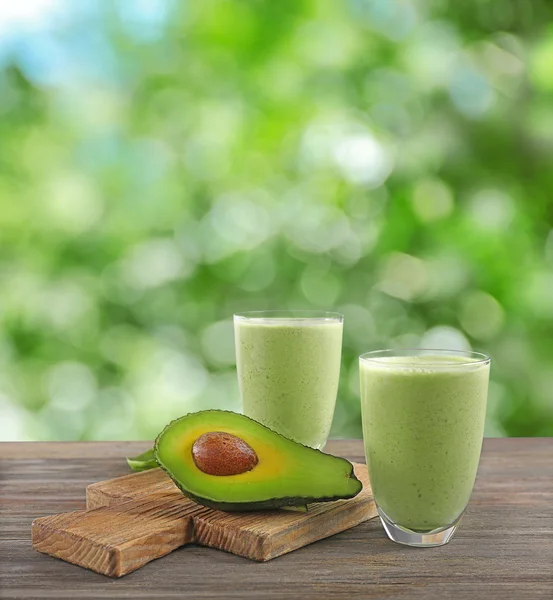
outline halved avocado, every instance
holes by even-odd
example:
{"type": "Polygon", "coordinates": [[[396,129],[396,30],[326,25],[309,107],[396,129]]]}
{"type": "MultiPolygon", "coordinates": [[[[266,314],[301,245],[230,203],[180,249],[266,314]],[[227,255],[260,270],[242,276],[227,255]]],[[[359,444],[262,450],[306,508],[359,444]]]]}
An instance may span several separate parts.
{"type": "Polygon", "coordinates": [[[155,440],[154,453],[157,463],[169,475],[184,494],[201,504],[224,511],[250,511],[304,505],[310,502],[320,502],[354,497],[362,490],[362,484],[355,476],[352,464],[348,461],[302,445],[290,440],[244,415],[222,410],[208,410],[189,414],[170,423],[155,440]]]}

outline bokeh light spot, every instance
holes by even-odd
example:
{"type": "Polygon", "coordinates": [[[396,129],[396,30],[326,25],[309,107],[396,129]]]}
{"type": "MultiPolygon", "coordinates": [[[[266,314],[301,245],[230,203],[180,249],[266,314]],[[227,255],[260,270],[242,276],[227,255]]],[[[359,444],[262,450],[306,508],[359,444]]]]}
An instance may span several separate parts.
{"type": "Polygon", "coordinates": [[[6,396],[0,394],[0,414],[2,418],[0,420],[0,440],[5,441],[22,441],[27,439],[26,414],[25,410],[17,405],[10,402],[6,396]]]}
{"type": "Polygon", "coordinates": [[[470,272],[468,261],[460,255],[446,253],[434,255],[426,260],[428,276],[428,281],[427,288],[424,294],[424,299],[442,300],[446,300],[454,297],[465,288],[469,280],[470,272]]]}
{"type": "Polygon", "coordinates": [[[170,239],[152,239],[141,243],[133,248],[124,262],[124,276],[129,285],[137,289],[153,288],[167,283],[175,279],[188,276],[192,273],[195,267],[190,261],[185,262],[182,255],[174,241],[170,239]]]}
{"type": "Polygon", "coordinates": [[[418,258],[407,254],[399,253],[393,253],[386,259],[377,284],[378,289],[391,296],[407,301],[411,301],[424,292],[426,288],[428,280],[428,271],[425,262],[418,258]]]}
{"type": "Polygon", "coordinates": [[[530,58],[530,76],[532,80],[539,89],[547,91],[553,91],[553,37],[550,35],[539,41],[534,48],[530,58]]]}
{"type": "Polygon", "coordinates": [[[454,201],[452,191],[442,180],[427,178],[417,182],[413,189],[411,200],[413,208],[419,219],[423,222],[433,222],[444,218],[450,215],[454,208],[454,201]]]}
{"type": "Polygon", "coordinates": [[[468,65],[465,65],[455,69],[450,85],[450,95],[453,103],[460,112],[469,117],[477,118],[483,115],[491,106],[494,99],[494,95],[493,90],[486,76],[468,65]]]}
{"type": "Polygon", "coordinates": [[[521,292],[526,305],[532,310],[535,315],[544,318],[553,319],[553,272],[549,271],[539,271],[532,274],[531,275],[527,284],[522,288],[521,292]]]}
{"type": "Polygon", "coordinates": [[[84,409],[93,402],[97,392],[97,384],[96,379],[90,368],[85,364],[73,361],[67,361],[56,364],[49,369],[46,375],[46,384],[51,405],[62,411],[79,411],[84,409]]]}
{"type": "Polygon", "coordinates": [[[473,291],[464,298],[461,303],[460,322],[464,330],[471,336],[477,339],[484,340],[488,340],[496,336],[501,330],[504,320],[504,310],[494,297],[482,291],[473,291]]]}
{"type": "Polygon", "coordinates": [[[455,328],[450,326],[435,326],[426,331],[421,340],[420,345],[421,348],[436,349],[444,349],[466,351],[471,351],[471,346],[468,340],[462,332],[455,328]]]}
{"type": "Polygon", "coordinates": [[[497,189],[490,188],[477,191],[472,197],[468,206],[469,216],[473,224],[478,228],[482,230],[493,231],[504,231],[511,223],[515,213],[515,206],[512,198],[503,192],[497,189]]]}
{"type": "Polygon", "coordinates": [[[93,183],[85,177],[74,174],[64,174],[54,179],[50,182],[45,191],[45,203],[54,227],[58,227],[75,234],[83,232],[93,227],[103,214],[103,202],[93,183]]]}
{"type": "Polygon", "coordinates": [[[201,343],[204,355],[211,363],[220,366],[229,366],[235,364],[235,355],[233,325],[232,320],[226,320],[213,323],[204,329],[201,335],[201,343]]]}
{"type": "Polygon", "coordinates": [[[368,133],[363,135],[359,134],[346,137],[338,142],[334,150],[335,161],[346,179],[354,183],[364,184],[370,187],[376,187],[382,184],[390,174],[393,168],[393,159],[391,151],[368,133]]]}
{"type": "Polygon", "coordinates": [[[314,306],[323,307],[330,307],[334,305],[341,290],[341,285],[339,279],[331,272],[326,269],[322,269],[315,266],[308,266],[304,271],[301,278],[301,288],[304,295],[314,306]]]}

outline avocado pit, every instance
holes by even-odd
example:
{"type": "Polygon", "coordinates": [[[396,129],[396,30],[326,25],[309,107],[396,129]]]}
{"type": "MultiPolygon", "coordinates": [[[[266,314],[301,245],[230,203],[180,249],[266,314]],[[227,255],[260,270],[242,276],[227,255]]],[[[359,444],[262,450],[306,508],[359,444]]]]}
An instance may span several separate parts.
{"type": "Polygon", "coordinates": [[[258,463],[258,457],[252,447],[239,437],[229,433],[213,431],[205,433],[196,439],[192,447],[192,457],[197,468],[208,475],[221,476],[228,476],[241,474],[252,470],[258,463]]]}

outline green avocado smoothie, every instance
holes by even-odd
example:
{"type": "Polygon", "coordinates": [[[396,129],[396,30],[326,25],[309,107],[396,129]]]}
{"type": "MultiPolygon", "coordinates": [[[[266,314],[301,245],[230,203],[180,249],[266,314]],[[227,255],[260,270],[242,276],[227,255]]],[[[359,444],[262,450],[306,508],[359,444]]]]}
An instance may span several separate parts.
{"type": "Polygon", "coordinates": [[[326,443],[332,422],[339,380],[343,324],[341,317],[288,318],[284,317],[252,317],[236,315],[234,320],[237,367],[240,390],[245,414],[291,439],[315,448],[320,448],[326,443]]]}
{"type": "Polygon", "coordinates": [[[393,523],[413,531],[426,532],[448,527],[456,522],[468,503],[475,480],[482,444],[489,374],[489,359],[483,360],[450,354],[422,354],[414,356],[395,356],[370,353],[361,357],[360,369],[363,429],[367,461],[372,487],[379,510],[393,523]]]}

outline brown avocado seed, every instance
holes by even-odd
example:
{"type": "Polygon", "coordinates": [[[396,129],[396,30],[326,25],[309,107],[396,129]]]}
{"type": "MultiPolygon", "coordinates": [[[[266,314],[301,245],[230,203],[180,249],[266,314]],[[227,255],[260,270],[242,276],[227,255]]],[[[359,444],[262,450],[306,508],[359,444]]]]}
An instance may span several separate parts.
{"type": "Polygon", "coordinates": [[[258,457],[254,450],[242,439],[232,434],[221,432],[207,432],[197,438],[192,447],[192,454],[195,465],[203,472],[209,475],[222,476],[238,475],[252,470],[258,463],[258,457]]]}

